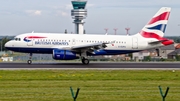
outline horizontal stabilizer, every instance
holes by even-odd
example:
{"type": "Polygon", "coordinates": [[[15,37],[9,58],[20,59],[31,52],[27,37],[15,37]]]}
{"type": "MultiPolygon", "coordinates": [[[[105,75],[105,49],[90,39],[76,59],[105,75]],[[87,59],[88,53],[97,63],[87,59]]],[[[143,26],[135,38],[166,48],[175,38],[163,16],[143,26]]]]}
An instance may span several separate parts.
{"type": "Polygon", "coordinates": [[[173,40],[165,39],[163,40],[156,41],[150,42],[148,42],[148,44],[153,45],[160,44],[161,43],[165,45],[165,46],[168,45],[174,44],[174,41],[173,40]]]}
{"type": "Polygon", "coordinates": [[[169,41],[167,39],[166,40],[162,40],[150,42],[147,43],[149,44],[157,44],[161,43],[165,41],[169,41]]]}

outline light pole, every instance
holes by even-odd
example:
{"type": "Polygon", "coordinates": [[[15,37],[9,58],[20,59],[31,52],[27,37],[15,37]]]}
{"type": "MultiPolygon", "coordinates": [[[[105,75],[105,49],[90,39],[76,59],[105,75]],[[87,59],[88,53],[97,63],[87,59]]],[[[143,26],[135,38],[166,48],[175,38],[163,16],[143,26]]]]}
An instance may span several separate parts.
{"type": "Polygon", "coordinates": [[[125,34],[129,35],[129,32],[130,28],[128,27],[126,28],[125,29],[127,33],[125,34]]]}
{"type": "Polygon", "coordinates": [[[115,34],[115,36],[118,29],[116,28],[114,28],[115,34]]]}
{"type": "Polygon", "coordinates": [[[108,28],[103,29],[106,31],[106,35],[108,32],[108,28]]]}

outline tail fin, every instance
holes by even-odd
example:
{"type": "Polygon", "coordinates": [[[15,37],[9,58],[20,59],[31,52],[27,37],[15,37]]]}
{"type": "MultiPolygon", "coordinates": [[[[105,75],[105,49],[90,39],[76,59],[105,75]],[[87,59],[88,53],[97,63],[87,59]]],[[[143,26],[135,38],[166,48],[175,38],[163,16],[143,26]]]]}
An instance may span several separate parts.
{"type": "Polygon", "coordinates": [[[153,17],[148,23],[148,24],[144,26],[144,27],[140,33],[143,37],[148,38],[155,38],[159,40],[163,37],[165,32],[166,28],[170,13],[171,9],[172,8],[166,7],[162,7],[153,17]]]}

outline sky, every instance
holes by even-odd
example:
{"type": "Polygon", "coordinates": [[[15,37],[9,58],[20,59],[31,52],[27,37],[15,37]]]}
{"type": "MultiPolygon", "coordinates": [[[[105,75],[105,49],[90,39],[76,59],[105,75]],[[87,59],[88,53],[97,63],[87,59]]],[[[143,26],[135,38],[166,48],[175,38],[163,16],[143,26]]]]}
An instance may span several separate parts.
{"type": "MultiPolygon", "coordinates": [[[[125,27],[129,27],[130,29],[129,34],[135,34],[140,31],[143,27],[162,6],[171,7],[172,9],[167,28],[165,36],[180,36],[180,0],[88,0],[87,6],[88,14],[87,18],[83,21],[85,21],[84,29],[85,28],[87,34],[105,34],[105,28],[108,28],[108,34],[113,34],[115,33],[114,29],[117,28],[117,35],[125,35],[126,33],[125,27]]],[[[0,0],[0,36],[9,36],[32,32],[32,31],[36,32],[57,33],[64,33],[66,28],[69,33],[74,32],[74,28],[73,20],[71,16],[71,8],[72,10],[71,0],[0,0]]]]}

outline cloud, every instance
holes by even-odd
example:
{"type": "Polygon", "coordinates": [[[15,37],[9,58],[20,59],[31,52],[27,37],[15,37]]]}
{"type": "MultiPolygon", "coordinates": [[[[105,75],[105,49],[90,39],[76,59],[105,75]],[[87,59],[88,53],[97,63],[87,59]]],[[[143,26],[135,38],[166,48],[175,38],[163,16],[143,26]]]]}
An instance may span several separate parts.
{"type": "Polygon", "coordinates": [[[65,8],[66,10],[70,10],[73,9],[72,4],[67,4],[65,8]]]}
{"type": "Polygon", "coordinates": [[[42,11],[40,10],[26,10],[25,12],[29,15],[38,16],[42,15],[42,11]]]}
{"type": "Polygon", "coordinates": [[[95,6],[95,4],[87,4],[87,7],[91,7],[95,6]]]}
{"type": "Polygon", "coordinates": [[[65,12],[61,12],[62,17],[63,16],[67,16],[68,14],[65,12]]]}
{"type": "Polygon", "coordinates": [[[63,10],[61,9],[66,10],[71,10],[73,8],[71,4],[66,4],[68,5],[62,5],[54,6],[50,7],[56,10],[61,10],[59,9],[63,10]]]}
{"type": "Polygon", "coordinates": [[[116,8],[114,9],[119,8],[159,8],[163,6],[177,7],[175,8],[179,7],[180,1],[176,0],[173,0],[173,2],[169,2],[169,0],[162,0],[164,1],[160,0],[153,0],[149,1],[145,0],[128,0],[130,1],[125,0],[121,0],[121,2],[118,0],[119,1],[111,2],[113,1],[108,1],[100,3],[100,2],[95,4],[95,7],[98,8],[116,8]]]}
{"type": "Polygon", "coordinates": [[[7,11],[0,11],[0,14],[3,15],[12,15],[14,13],[7,11]]]}
{"type": "Polygon", "coordinates": [[[67,12],[63,11],[57,11],[56,14],[56,16],[64,16],[65,17],[69,15],[67,12]]]}
{"type": "Polygon", "coordinates": [[[37,15],[41,15],[41,12],[43,11],[37,10],[33,12],[35,13],[33,14],[37,15]]]}

